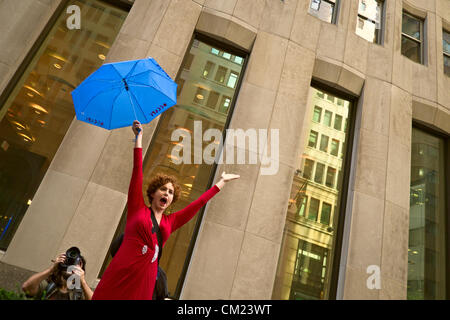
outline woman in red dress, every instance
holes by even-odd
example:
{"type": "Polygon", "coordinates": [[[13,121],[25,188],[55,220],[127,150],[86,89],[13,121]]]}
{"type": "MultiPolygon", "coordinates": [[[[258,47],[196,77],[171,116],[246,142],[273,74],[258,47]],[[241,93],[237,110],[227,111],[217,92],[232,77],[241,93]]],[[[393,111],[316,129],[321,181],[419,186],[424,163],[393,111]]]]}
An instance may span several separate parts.
{"type": "Polygon", "coordinates": [[[123,241],[117,253],[104,273],[93,295],[92,300],[151,300],[153,295],[157,273],[159,249],[156,232],[152,232],[152,223],[151,214],[153,213],[160,228],[163,246],[167,240],[170,234],[186,223],[216,194],[222,189],[226,182],[239,178],[239,175],[223,173],[219,182],[204,193],[196,200],[183,209],[167,216],[163,214],[173,201],[176,187],[173,182],[168,182],[161,186],[154,192],[149,195],[151,203],[151,209],[145,205],[142,192],[143,177],[142,168],[142,125],[136,120],[132,128],[135,135],[134,162],[133,171],[128,194],[128,209],[126,226],[123,241]]]}

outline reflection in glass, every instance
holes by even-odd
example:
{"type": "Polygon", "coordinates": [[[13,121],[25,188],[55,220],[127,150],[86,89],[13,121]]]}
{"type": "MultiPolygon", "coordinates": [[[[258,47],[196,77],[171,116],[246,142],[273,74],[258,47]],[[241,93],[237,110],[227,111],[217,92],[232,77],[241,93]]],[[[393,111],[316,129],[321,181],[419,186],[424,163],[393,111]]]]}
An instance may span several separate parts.
{"type": "Polygon", "coordinates": [[[403,13],[402,20],[402,33],[403,33],[418,40],[421,40],[421,21],[418,19],[411,16],[407,14],[403,13]]]}
{"type": "Polygon", "coordinates": [[[417,42],[405,37],[402,37],[401,52],[403,55],[416,62],[420,63],[421,61],[421,50],[420,43],[417,42]]]}
{"type": "Polygon", "coordinates": [[[444,71],[446,75],[450,76],[450,56],[446,56],[445,54],[444,59],[444,71]]]}
{"type": "Polygon", "coordinates": [[[383,1],[379,0],[359,0],[360,4],[358,12],[358,16],[356,30],[356,34],[360,36],[368,41],[375,43],[381,43],[381,31],[382,21],[383,1]]]}
{"type": "Polygon", "coordinates": [[[418,63],[422,63],[422,32],[423,24],[422,20],[416,18],[404,12],[403,11],[402,22],[402,34],[401,53],[405,56],[414,61],[418,63]]]}
{"type": "Polygon", "coordinates": [[[444,73],[449,76],[450,76],[450,33],[444,30],[443,31],[443,41],[444,61],[444,73]]]}
{"type": "Polygon", "coordinates": [[[335,14],[336,0],[311,0],[310,6],[308,12],[313,15],[322,20],[330,23],[334,23],[335,18],[335,14]]]}
{"type": "Polygon", "coordinates": [[[316,148],[317,144],[318,133],[314,131],[312,131],[311,130],[309,139],[308,144],[308,146],[314,148],[316,148]]]}
{"type": "MultiPolygon", "coordinates": [[[[157,173],[163,173],[176,176],[181,187],[180,199],[166,213],[170,213],[181,209],[199,197],[209,186],[210,177],[213,173],[213,166],[203,163],[194,163],[195,130],[199,131],[200,140],[207,129],[217,129],[223,133],[237,85],[233,88],[224,85],[226,71],[229,70],[235,74],[242,75],[242,64],[235,63],[235,59],[224,59],[223,56],[228,57],[228,53],[217,49],[195,38],[189,53],[196,56],[189,71],[182,67],[176,83],[184,82],[183,89],[178,97],[177,104],[163,113],[160,120],[144,162],[144,184],[143,188],[145,191],[151,178],[157,173]],[[191,164],[187,163],[175,164],[172,160],[172,148],[180,141],[171,141],[172,134],[176,129],[181,129],[191,136],[190,145],[186,145],[184,150],[191,148],[191,164]],[[204,75],[205,70],[212,70],[214,64],[218,70],[214,78],[204,75]],[[201,127],[194,128],[194,122],[201,122],[201,127]]],[[[180,276],[185,262],[199,214],[188,223],[171,235],[164,248],[160,263],[167,274],[169,294],[175,295],[180,276]]],[[[203,151],[212,141],[203,141],[203,151]]],[[[117,234],[123,232],[123,225],[120,225],[117,234]]],[[[109,262],[107,258],[103,271],[109,262]]]]}
{"type": "Polygon", "coordinates": [[[332,256],[335,237],[336,224],[338,220],[339,197],[342,186],[341,172],[344,159],[332,156],[331,152],[336,153],[336,146],[344,142],[347,138],[347,132],[329,126],[319,121],[314,116],[316,110],[324,110],[330,112],[335,119],[338,115],[340,124],[349,117],[350,102],[328,94],[326,99],[323,91],[311,88],[312,103],[312,114],[310,124],[304,128],[303,136],[307,136],[305,149],[301,157],[301,169],[297,170],[293,179],[285,226],[272,299],[329,299],[331,269],[333,261],[329,258],[332,256]],[[317,149],[316,145],[319,134],[332,140],[331,150],[324,152],[317,149]]]}
{"type": "Polygon", "coordinates": [[[332,113],[330,111],[326,110],[324,116],[324,124],[330,127],[331,127],[332,115],[332,113]]]}
{"type": "Polygon", "coordinates": [[[412,129],[411,174],[409,243],[408,254],[408,275],[407,298],[413,300],[446,299],[446,257],[448,250],[446,243],[445,185],[444,164],[444,140],[429,134],[416,128],[412,129]]]}
{"type": "Polygon", "coordinates": [[[126,11],[117,8],[102,1],[90,0],[71,0],[67,5],[78,5],[81,10],[82,29],[68,30],[66,25],[67,13],[63,11],[6,102],[0,110],[0,249],[6,250],[36,191],[75,115],[70,92],[103,63],[105,58],[127,15],[126,11]]]}

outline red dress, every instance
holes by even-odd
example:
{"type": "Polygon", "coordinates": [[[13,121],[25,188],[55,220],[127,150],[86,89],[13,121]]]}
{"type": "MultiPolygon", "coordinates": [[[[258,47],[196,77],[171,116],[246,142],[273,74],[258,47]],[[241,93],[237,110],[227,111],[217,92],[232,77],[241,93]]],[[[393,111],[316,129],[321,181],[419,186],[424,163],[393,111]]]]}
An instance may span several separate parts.
{"type": "MultiPolygon", "coordinates": [[[[150,209],[145,204],[142,191],[143,176],[142,171],[142,148],[134,148],[134,166],[128,194],[128,209],[126,226],[123,241],[118,251],[104,273],[93,295],[92,300],[151,300],[156,279],[157,269],[157,238],[156,233],[152,233],[152,225],[150,209]]],[[[217,186],[213,186],[193,202],[183,209],[170,215],[163,215],[160,224],[160,228],[164,245],[170,234],[186,223],[220,190],[217,186]]]]}

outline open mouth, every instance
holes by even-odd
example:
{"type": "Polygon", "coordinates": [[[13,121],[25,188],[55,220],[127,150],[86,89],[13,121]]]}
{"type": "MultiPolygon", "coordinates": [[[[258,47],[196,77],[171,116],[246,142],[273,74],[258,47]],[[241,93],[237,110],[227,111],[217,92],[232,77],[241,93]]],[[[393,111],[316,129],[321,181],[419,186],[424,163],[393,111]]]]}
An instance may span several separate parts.
{"type": "Polygon", "coordinates": [[[167,204],[167,199],[165,198],[161,198],[160,201],[161,205],[163,205],[167,204]]]}

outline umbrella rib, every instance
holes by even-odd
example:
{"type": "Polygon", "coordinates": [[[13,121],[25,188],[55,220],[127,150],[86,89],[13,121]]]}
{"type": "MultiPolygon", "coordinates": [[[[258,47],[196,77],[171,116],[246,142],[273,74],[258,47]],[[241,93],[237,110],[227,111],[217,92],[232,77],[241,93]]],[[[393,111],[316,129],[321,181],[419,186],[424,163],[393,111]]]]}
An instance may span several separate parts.
{"type": "Polygon", "coordinates": [[[82,111],[80,108],[79,112],[81,113],[84,112],[89,105],[92,101],[94,99],[101,94],[102,94],[108,91],[116,89],[121,88],[121,86],[117,87],[111,87],[101,91],[96,94],[86,103],[84,108],[83,109],[82,111]]]}
{"type": "Polygon", "coordinates": [[[115,82],[119,83],[121,81],[119,80],[115,80],[99,79],[93,79],[89,80],[83,83],[86,84],[93,82],[97,82],[96,81],[100,82],[115,83],[115,82]]]}
{"type": "Polygon", "coordinates": [[[133,66],[131,69],[124,78],[124,79],[128,78],[128,77],[134,70],[139,62],[138,60],[133,66]]]}
{"type": "Polygon", "coordinates": [[[162,90],[155,81],[153,81],[155,86],[157,87],[155,88],[152,86],[143,84],[133,81],[130,82],[133,83],[129,86],[141,87],[145,87],[157,89],[158,91],[162,92],[162,90]]]}
{"type": "MultiPolygon", "coordinates": [[[[137,85],[133,84],[129,84],[130,87],[136,87],[140,86],[143,87],[156,89],[154,87],[147,85],[143,85],[141,84],[137,85]]],[[[160,90],[159,92],[167,98],[168,100],[172,101],[174,101],[170,98],[160,90]]]]}
{"type": "MultiPolygon", "coordinates": [[[[130,76],[128,80],[134,81],[131,79],[142,74],[149,72],[151,72],[159,76],[161,76],[161,74],[156,72],[152,70],[148,70],[141,72],[132,76],[130,76]]],[[[169,79],[165,79],[167,80],[169,80],[173,81],[169,76],[169,79]]],[[[163,78],[165,78],[164,76],[163,78]]]]}
{"type": "Polygon", "coordinates": [[[130,91],[128,91],[132,97],[129,97],[132,99],[134,96],[136,103],[140,109],[144,116],[148,124],[149,121],[144,111],[140,105],[138,100],[134,94],[130,91]]]}
{"type": "Polygon", "coordinates": [[[114,106],[115,103],[117,99],[124,89],[125,88],[121,88],[121,89],[114,99],[111,105],[110,123],[111,126],[112,121],[112,117],[114,106]]]}
{"type": "Polygon", "coordinates": [[[123,79],[122,75],[120,73],[116,68],[114,64],[111,64],[111,67],[115,70],[118,75],[119,75],[120,79],[123,79]]]}

